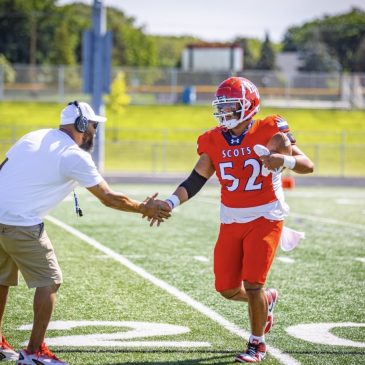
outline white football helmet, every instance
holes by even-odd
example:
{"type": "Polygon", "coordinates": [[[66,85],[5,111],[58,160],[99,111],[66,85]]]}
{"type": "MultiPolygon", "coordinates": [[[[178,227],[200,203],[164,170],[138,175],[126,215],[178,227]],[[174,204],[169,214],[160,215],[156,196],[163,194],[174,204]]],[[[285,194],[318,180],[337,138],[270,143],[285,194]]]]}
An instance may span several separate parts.
{"type": "Polygon", "coordinates": [[[259,111],[260,105],[260,96],[257,88],[250,80],[240,77],[230,77],[222,82],[218,87],[215,94],[216,98],[212,103],[212,105],[215,109],[214,114],[218,121],[218,125],[230,129],[235,128],[238,124],[251,118],[259,111]]]}

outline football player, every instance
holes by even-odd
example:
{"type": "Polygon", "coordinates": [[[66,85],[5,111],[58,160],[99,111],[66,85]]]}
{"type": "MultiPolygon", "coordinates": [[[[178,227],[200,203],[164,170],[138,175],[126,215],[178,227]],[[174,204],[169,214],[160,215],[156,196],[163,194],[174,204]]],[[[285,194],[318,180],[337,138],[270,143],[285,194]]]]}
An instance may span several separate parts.
{"type": "MultiPolygon", "coordinates": [[[[314,167],[312,161],[299,149],[286,121],[281,116],[272,115],[262,119],[253,119],[260,107],[260,99],[258,90],[252,82],[242,77],[232,77],[225,80],[218,86],[213,103],[215,110],[214,115],[218,121],[218,127],[210,130],[199,136],[197,149],[200,156],[190,176],[178,186],[174,193],[162,204],[168,204],[172,209],[192,198],[215,172],[221,185],[220,231],[214,250],[215,289],[224,297],[231,300],[247,302],[251,328],[251,332],[247,349],[234,358],[239,362],[259,362],[264,359],[266,352],[265,335],[273,326],[273,310],[278,300],[278,291],[274,289],[265,289],[264,285],[282,234],[283,222],[288,213],[288,207],[285,202],[281,184],[281,169],[286,168],[302,174],[311,173],[314,167]],[[256,154],[254,150],[262,152],[257,146],[266,148],[272,137],[280,132],[284,135],[283,142],[291,141],[291,155],[282,154],[273,150],[256,154]]],[[[277,151],[281,150],[283,146],[278,145],[277,151]]],[[[156,221],[151,220],[151,226],[156,221]]]]}

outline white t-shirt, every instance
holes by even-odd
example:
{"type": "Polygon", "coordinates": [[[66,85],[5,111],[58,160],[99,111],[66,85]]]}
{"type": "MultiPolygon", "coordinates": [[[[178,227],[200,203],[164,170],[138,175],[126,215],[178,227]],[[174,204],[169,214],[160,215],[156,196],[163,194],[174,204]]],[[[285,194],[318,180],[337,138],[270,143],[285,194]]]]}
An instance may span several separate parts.
{"type": "Polygon", "coordinates": [[[80,148],[70,136],[57,129],[42,129],[28,134],[21,138],[6,154],[8,160],[0,171],[0,223],[12,225],[29,226],[41,223],[45,215],[62,201],[78,184],[84,187],[92,187],[104,180],[97,170],[90,154],[80,148]]]}

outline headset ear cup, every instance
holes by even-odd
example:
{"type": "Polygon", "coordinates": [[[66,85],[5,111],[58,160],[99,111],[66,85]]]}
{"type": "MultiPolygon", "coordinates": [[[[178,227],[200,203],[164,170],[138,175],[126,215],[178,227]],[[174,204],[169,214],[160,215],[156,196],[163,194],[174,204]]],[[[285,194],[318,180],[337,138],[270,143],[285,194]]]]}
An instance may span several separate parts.
{"type": "Polygon", "coordinates": [[[74,125],[76,130],[81,133],[85,133],[87,129],[88,125],[88,119],[86,117],[82,116],[78,116],[75,121],[74,125]]]}

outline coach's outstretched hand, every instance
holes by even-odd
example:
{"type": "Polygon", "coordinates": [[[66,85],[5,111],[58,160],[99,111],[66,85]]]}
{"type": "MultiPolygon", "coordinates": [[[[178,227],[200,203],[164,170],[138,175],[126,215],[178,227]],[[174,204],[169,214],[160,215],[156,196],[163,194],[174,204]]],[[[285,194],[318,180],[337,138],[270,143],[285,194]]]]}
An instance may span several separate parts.
{"type": "Polygon", "coordinates": [[[141,207],[143,212],[142,218],[148,217],[147,218],[150,223],[150,226],[153,226],[156,221],[158,226],[167,219],[171,216],[171,209],[169,205],[165,202],[161,200],[155,199],[159,193],[155,193],[152,197],[148,196],[143,202],[141,207]]]}

